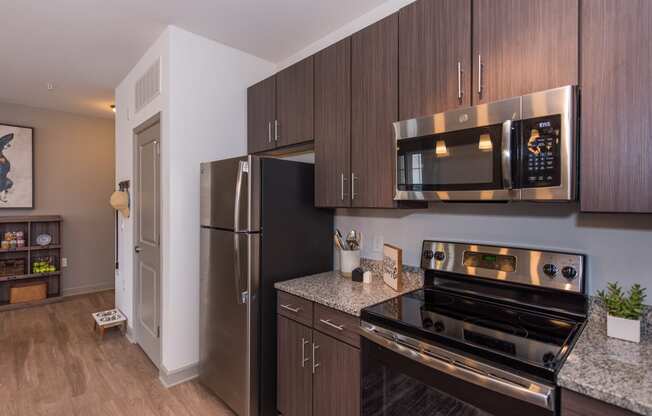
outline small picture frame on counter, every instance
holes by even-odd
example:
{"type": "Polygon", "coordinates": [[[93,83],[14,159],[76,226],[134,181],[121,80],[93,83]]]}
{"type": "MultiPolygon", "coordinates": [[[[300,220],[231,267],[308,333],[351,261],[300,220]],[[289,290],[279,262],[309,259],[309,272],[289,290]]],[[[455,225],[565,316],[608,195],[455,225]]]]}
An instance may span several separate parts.
{"type": "Polygon", "coordinates": [[[398,247],[388,244],[384,244],[383,251],[383,279],[386,284],[396,291],[402,290],[402,249],[398,247]]]}

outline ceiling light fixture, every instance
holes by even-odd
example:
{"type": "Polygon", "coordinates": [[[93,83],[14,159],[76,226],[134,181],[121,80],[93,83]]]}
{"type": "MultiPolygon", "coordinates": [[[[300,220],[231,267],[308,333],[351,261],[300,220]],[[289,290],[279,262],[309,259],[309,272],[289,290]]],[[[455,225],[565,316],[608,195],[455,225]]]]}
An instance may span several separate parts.
{"type": "Polygon", "coordinates": [[[115,114],[116,112],[116,106],[113,104],[111,104],[110,107],[115,114]]]}

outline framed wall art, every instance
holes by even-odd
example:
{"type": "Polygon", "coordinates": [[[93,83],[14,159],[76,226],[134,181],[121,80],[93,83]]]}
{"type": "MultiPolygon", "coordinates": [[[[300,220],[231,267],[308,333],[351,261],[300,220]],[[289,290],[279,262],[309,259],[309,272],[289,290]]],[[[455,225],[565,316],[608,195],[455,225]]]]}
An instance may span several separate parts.
{"type": "Polygon", "coordinates": [[[34,180],[33,157],[33,128],[0,123],[0,208],[34,208],[34,180]]]}

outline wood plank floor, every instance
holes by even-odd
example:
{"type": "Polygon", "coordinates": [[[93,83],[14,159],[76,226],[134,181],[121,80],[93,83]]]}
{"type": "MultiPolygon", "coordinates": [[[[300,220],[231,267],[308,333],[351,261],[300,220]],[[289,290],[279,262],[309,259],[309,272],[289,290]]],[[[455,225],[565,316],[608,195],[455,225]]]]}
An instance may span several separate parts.
{"type": "Polygon", "coordinates": [[[163,415],[187,416],[198,415],[227,416],[233,415],[223,404],[195,381],[188,382],[166,390],[158,380],[158,371],[137,345],[132,344],[116,330],[108,331],[102,342],[94,336],[91,312],[109,309],[115,304],[112,291],[74,297],[63,302],[0,313],[0,416],[112,415],[136,415],[140,416],[163,415]]]}

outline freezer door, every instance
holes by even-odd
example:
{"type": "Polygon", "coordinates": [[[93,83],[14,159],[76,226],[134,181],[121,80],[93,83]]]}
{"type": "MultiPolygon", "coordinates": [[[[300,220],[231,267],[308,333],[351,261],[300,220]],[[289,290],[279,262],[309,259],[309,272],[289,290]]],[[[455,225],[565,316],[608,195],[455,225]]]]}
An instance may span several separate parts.
{"type": "Polygon", "coordinates": [[[257,336],[258,330],[257,279],[257,269],[252,268],[257,262],[260,238],[258,234],[236,233],[217,229],[201,228],[200,328],[200,382],[220,398],[239,416],[254,416],[258,413],[257,336]]]}
{"type": "Polygon", "coordinates": [[[259,188],[258,184],[259,158],[251,156],[240,157],[201,164],[200,222],[202,226],[237,231],[259,231],[259,188]]]}

